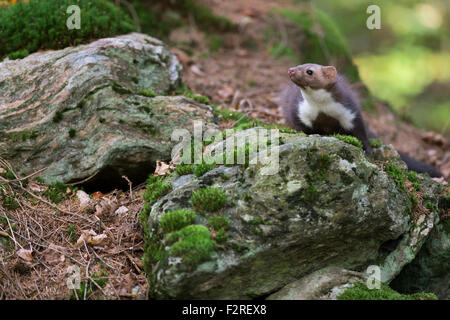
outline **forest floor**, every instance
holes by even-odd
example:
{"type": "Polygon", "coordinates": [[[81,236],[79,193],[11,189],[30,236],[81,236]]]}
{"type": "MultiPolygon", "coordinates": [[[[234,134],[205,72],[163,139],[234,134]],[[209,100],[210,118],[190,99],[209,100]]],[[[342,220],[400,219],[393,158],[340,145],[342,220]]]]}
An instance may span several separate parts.
{"type": "MultiPolygon", "coordinates": [[[[75,192],[68,189],[65,198],[57,205],[29,195],[45,190],[46,186],[35,181],[20,192],[15,194],[19,207],[4,216],[0,215],[0,238],[9,232],[14,249],[7,252],[0,252],[0,299],[147,299],[148,285],[142,269],[143,242],[141,229],[138,222],[138,215],[142,208],[142,185],[130,191],[115,191],[106,195],[98,193],[93,194],[94,205],[83,209],[75,192]],[[81,290],[68,290],[67,281],[74,272],[67,270],[71,266],[79,266],[81,274],[81,290]],[[94,214],[87,214],[89,210],[94,214]]],[[[212,38],[199,31],[195,25],[173,32],[170,38],[173,52],[178,56],[184,67],[183,80],[194,92],[210,97],[212,102],[254,117],[268,123],[283,123],[278,104],[278,96],[288,81],[287,70],[294,63],[291,57],[276,59],[270,51],[270,45],[264,35],[267,27],[280,24],[276,19],[268,14],[273,8],[282,6],[289,8],[291,2],[264,0],[229,1],[204,0],[203,2],[218,14],[227,17],[239,26],[239,32],[212,38]],[[210,43],[217,43],[213,51],[210,43]]],[[[383,103],[378,102],[374,111],[364,113],[365,120],[384,142],[393,144],[397,149],[439,168],[448,179],[450,175],[450,142],[436,133],[420,130],[396,117],[383,103]]]]}

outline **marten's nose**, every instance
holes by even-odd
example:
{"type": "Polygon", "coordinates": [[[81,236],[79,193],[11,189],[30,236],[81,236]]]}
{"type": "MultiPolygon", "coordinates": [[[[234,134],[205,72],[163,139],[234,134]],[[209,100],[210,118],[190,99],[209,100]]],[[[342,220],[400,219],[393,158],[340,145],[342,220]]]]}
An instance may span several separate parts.
{"type": "Polygon", "coordinates": [[[288,73],[290,74],[288,75],[293,75],[295,72],[295,68],[289,68],[288,73]]]}

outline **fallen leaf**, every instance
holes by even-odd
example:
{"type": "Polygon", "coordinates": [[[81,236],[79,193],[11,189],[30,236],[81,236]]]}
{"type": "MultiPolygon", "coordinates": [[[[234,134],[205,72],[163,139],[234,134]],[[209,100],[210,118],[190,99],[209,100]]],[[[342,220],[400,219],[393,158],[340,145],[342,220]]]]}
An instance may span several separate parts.
{"type": "Polygon", "coordinates": [[[170,164],[168,164],[159,160],[157,160],[156,163],[156,167],[154,175],[159,176],[165,175],[169,173],[170,173],[171,169],[173,169],[170,164]]]}
{"type": "Polygon", "coordinates": [[[124,214],[128,212],[130,210],[127,207],[123,206],[119,207],[115,212],[115,214],[124,214]]]}
{"type": "Polygon", "coordinates": [[[90,206],[94,205],[92,200],[87,193],[81,190],[78,190],[77,192],[77,196],[80,201],[80,208],[82,211],[90,206]]]}
{"type": "Polygon", "coordinates": [[[103,243],[106,238],[107,240],[107,236],[106,234],[102,234],[98,235],[97,234],[94,230],[90,229],[91,230],[83,230],[81,235],[74,246],[78,247],[82,246],[85,241],[88,244],[95,245],[99,245],[103,243]]]}
{"type": "Polygon", "coordinates": [[[32,250],[20,249],[17,253],[18,256],[22,259],[27,262],[32,262],[33,258],[32,253],[33,255],[32,250]]]}
{"type": "Polygon", "coordinates": [[[201,76],[199,77],[203,77],[206,74],[202,71],[201,71],[199,67],[195,65],[191,66],[190,70],[196,75],[201,76]]]}
{"type": "Polygon", "coordinates": [[[102,192],[97,191],[96,193],[95,191],[92,195],[92,198],[96,200],[100,199],[100,198],[104,197],[104,194],[102,192]]]}
{"type": "Polygon", "coordinates": [[[34,192],[38,193],[43,191],[43,190],[36,182],[32,181],[28,183],[28,188],[33,192],[34,192]]]}

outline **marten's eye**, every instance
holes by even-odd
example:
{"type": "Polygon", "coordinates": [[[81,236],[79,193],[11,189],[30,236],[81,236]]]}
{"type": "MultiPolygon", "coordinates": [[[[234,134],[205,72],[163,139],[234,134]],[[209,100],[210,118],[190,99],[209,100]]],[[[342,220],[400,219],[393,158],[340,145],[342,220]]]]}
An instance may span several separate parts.
{"type": "Polygon", "coordinates": [[[307,72],[305,72],[309,75],[312,75],[313,73],[313,71],[311,70],[307,70],[307,72]]]}

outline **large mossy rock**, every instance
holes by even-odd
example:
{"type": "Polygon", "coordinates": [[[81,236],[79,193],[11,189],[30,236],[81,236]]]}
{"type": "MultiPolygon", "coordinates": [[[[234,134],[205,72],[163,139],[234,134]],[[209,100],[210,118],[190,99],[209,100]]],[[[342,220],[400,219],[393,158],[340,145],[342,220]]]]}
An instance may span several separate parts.
{"type": "Polygon", "coordinates": [[[210,107],[182,97],[164,96],[180,86],[181,66],[176,58],[160,40],[141,34],[133,34],[103,39],[87,44],[61,50],[35,53],[22,60],[0,62],[0,156],[7,159],[24,174],[47,167],[41,174],[46,182],[59,181],[66,183],[78,181],[96,175],[91,182],[112,187],[122,180],[122,174],[140,182],[154,169],[156,160],[169,160],[174,143],[170,140],[174,128],[192,128],[192,120],[201,119],[206,123],[214,118],[210,107]]]}
{"type": "MultiPolygon", "coordinates": [[[[217,167],[199,177],[194,175],[166,178],[164,183],[172,190],[144,210],[144,228],[147,232],[145,262],[153,296],[157,298],[198,299],[242,299],[261,298],[315,271],[332,266],[338,266],[349,270],[362,271],[369,265],[377,263],[388,276],[382,280],[388,283],[412,259],[426,238],[426,232],[416,234],[412,220],[410,199],[406,191],[378,166],[370,161],[361,149],[334,138],[296,134],[282,134],[281,145],[272,144],[269,148],[279,150],[279,169],[274,175],[267,175],[267,165],[260,163],[217,167]]],[[[237,133],[235,136],[246,135],[254,128],[237,133]]],[[[157,187],[149,187],[150,192],[157,187]]],[[[431,227],[425,225],[421,230],[431,227]]]]}

